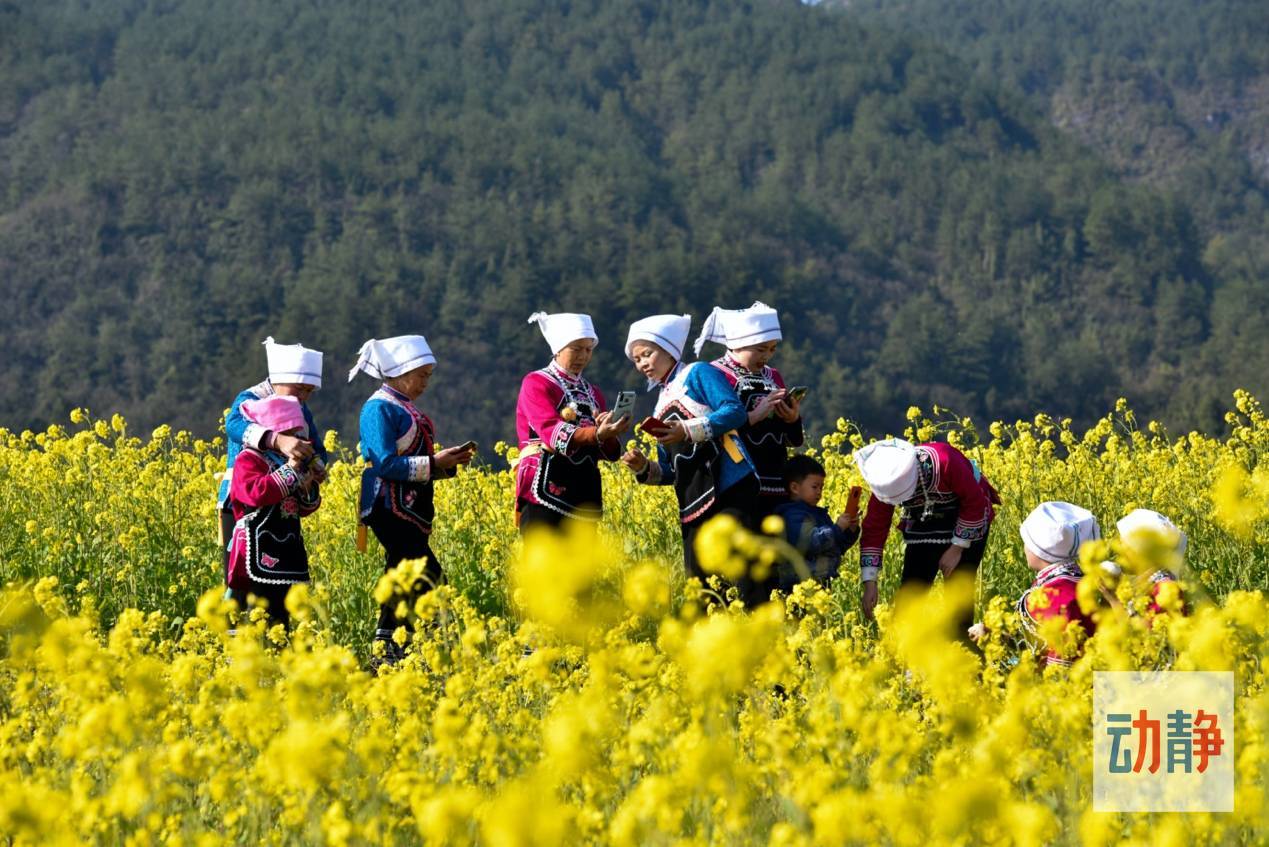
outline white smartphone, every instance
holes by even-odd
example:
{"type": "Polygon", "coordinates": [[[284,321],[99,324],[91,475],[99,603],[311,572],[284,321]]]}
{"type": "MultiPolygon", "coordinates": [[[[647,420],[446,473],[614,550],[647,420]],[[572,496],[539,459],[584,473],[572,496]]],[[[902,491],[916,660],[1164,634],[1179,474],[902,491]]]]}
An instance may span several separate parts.
{"type": "Polygon", "coordinates": [[[615,422],[624,417],[632,416],[634,408],[636,395],[635,391],[620,391],[617,395],[611,411],[610,420],[615,422]]]}

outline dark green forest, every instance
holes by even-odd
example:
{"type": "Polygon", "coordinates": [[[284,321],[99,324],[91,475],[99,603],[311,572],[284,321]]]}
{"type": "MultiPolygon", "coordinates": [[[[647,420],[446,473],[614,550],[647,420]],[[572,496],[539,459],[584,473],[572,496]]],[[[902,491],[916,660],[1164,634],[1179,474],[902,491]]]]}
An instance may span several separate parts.
{"type": "MultiPolygon", "coordinates": [[[[512,440],[518,380],[549,357],[528,315],[539,308],[591,312],[603,338],[588,375],[609,392],[641,383],[620,352],[629,320],[657,311],[691,311],[700,321],[714,304],[737,308],[759,298],[781,309],[786,338],[776,362],[791,380],[815,387],[805,410],[817,431],[843,415],[876,432],[900,430],[906,407],[939,403],[982,418],[1029,417],[1039,410],[1089,421],[1122,396],[1173,426],[1216,428],[1233,387],[1264,391],[1269,365],[1267,255],[1256,240],[1266,222],[1265,193],[1252,170],[1177,186],[1129,178],[1091,146],[1053,126],[1022,71],[993,79],[970,54],[887,21],[789,2],[455,0],[348,3],[344,0],[0,0],[0,279],[10,315],[0,342],[0,426],[42,426],[75,406],[125,414],[142,428],[165,422],[209,435],[236,391],[263,377],[266,334],[326,351],[326,386],[311,402],[319,421],[351,435],[369,380],[343,383],[363,339],[412,332],[427,334],[441,363],[422,406],[436,418],[442,439],[512,440]]],[[[1246,61],[1185,63],[1166,73],[1251,77],[1264,67],[1252,41],[1246,61]]],[[[1052,59],[1058,74],[1084,59],[1052,59]]]]}

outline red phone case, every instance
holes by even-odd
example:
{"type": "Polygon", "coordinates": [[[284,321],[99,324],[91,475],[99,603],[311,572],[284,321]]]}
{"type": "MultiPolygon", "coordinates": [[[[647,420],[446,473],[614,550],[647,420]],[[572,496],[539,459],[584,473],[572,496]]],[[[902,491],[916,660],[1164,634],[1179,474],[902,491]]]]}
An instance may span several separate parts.
{"type": "Polygon", "coordinates": [[[668,424],[652,416],[648,416],[639,425],[643,431],[655,437],[669,430],[668,424]]]}

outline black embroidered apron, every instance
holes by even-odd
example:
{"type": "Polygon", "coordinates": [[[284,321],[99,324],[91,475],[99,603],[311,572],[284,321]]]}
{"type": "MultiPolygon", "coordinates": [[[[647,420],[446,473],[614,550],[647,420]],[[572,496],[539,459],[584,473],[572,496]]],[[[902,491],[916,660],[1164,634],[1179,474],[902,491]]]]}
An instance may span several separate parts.
{"type": "MultiPolygon", "coordinates": [[[[564,515],[585,520],[596,521],[602,517],[602,483],[595,450],[585,449],[569,455],[540,448],[538,465],[532,484],[533,495],[541,505],[564,515]]],[[[561,378],[549,368],[538,371],[553,380],[564,392],[556,411],[563,413],[564,408],[572,408],[577,417],[571,423],[580,426],[597,426],[596,419],[601,410],[592,388],[586,380],[579,379],[574,383],[561,378]]],[[[541,435],[530,428],[530,438],[541,441],[541,435]]]]}

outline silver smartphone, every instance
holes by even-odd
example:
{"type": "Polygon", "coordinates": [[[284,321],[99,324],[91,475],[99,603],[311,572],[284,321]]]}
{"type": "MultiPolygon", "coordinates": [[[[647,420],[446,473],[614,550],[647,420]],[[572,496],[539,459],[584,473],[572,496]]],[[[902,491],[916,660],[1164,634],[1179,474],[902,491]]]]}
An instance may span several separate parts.
{"type": "Polygon", "coordinates": [[[632,391],[620,391],[617,395],[611,411],[610,420],[615,422],[624,417],[632,416],[635,404],[636,392],[632,391]]]}

